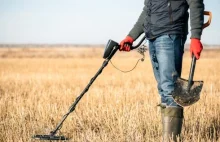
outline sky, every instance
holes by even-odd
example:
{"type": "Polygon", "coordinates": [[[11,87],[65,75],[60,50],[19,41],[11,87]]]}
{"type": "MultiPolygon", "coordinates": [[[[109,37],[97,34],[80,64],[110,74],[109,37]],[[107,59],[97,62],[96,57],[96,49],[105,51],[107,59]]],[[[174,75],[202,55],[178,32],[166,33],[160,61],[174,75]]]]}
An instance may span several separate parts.
{"type": "MultiPolygon", "coordinates": [[[[137,20],[144,6],[144,0],[0,0],[0,44],[105,44],[110,39],[119,42],[127,35],[137,20]]],[[[213,19],[210,27],[209,27],[203,31],[202,40],[204,44],[220,45],[220,0],[204,0],[206,10],[212,11],[213,15],[213,19]]],[[[189,34],[187,42],[189,42],[189,34]]]]}

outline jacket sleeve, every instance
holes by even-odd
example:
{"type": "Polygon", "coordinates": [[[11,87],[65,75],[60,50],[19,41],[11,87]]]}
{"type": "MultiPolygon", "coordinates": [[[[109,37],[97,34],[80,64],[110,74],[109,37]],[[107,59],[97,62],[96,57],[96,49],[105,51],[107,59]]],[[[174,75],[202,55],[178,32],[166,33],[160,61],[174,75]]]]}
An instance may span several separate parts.
{"type": "MultiPolygon", "coordinates": [[[[144,29],[144,24],[146,17],[146,6],[144,6],[143,10],[139,17],[137,21],[131,30],[128,35],[129,36],[133,38],[135,41],[144,31],[143,27],[144,29]]],[[[145,3],[147,3],[147,0],[145,0],[145,3]]]]}
{"type": "Polygon", "coordinates": [[[187,0],[189,6],[190,12],[190,17],[191,33],[191,38],[194,38],[201,39],[203,23],[204,23],[204,14],[203,16],[204,11],[204,7],[203,0],[187,0]]]}

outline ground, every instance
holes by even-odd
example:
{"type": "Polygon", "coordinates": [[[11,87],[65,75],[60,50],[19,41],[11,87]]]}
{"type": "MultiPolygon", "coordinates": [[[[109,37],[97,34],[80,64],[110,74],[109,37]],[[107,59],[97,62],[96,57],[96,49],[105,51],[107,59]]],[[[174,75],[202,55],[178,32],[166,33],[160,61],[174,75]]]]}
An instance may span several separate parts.
{"type": "MultiPolygon", "coordinates": [[[[0,141],[6,142],[10,142],[14,141],[19,142],[36,141],[30,138],[36,134],[49,134],[56,126],[76,98],[83,90],[101,66],[103,61],[102,56],[104,48],[99,47],[95,48],[63,47],[51,48],[47,47],[31,48],[26,47],[11,48],[0,48],[0,141]]],[[[75,111],[69,115],[58,134],[68,136],[72,141],[105,142],[131,142],[135,141],[140,142],[159,142],[161,139],[161,128],[160,109],[156,106],[159,102],[159,97],[156,89],[156,85],[149,59],[148,53],[146,53],[146,58],[144,62],[139,63],[133,71],[125,74],[117,70],[110,64],[104,69],[102,73],[96,80],[82,99],[77,106],[75,111]]],[[[197,62],[194,80],[203,80],[204,84],[201,95],[201,99],[197,103],[185,108],[183,129],[182,134],[184,141],[188,141],[211,142],[220,141],[220,50],[213,50],[204,50],[199,61],[197,62]]],[[[141,56],[138,52],[118,53],[112,59],[113,64],[123,70],[130,70],[141,56]]],[[[184,56],[182,78],[188,79],[191,57],[186,49],[184,56]]]]}

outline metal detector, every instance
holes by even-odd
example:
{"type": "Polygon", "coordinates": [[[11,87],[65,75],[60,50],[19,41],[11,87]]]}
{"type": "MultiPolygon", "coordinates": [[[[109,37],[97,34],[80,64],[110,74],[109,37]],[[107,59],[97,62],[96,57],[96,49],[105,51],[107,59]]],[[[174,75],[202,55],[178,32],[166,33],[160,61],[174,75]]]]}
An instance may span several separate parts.
{"type": "MultiPolygon", "coordinates": [[[[120,45],[116,42],[112,40],[109,40],[105,48],[103,58],[105,59],[101,67],[95,75],[90,81],[89,83],[82,92],[76,99],[74,103],[70,106],[68,113],[65,114],[60,122],[53,131],[49,132],[51,133],[47,135],[34,135],[32,138],[39,140],[68,140],[70,139],[63,136],[56,136],[57,131],[61,129],[63,123],[69,115],[70,113],[74,111],[76,106],[81,99],[84,95],[89,89],[92,84],[95,80],[102,72],[102,71],[108,64],[111,59],[118,50],[120,47],[120,45]]],[[[130,46],[131,50],[138,48],[141,45],[145,39],[145,37],[144,36],[136,46],[130,46]]]]}

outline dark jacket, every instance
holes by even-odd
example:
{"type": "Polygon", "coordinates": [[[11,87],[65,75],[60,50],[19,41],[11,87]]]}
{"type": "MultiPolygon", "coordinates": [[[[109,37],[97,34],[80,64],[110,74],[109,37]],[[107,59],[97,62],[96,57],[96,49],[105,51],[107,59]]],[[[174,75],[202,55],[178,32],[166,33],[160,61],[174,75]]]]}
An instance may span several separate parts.
{"type": "Polygon", "coordinates": [[[203,0],[145,0],[145,5],[141,14],[138,19],[138,20],[128,35],[132,37],[133,39],[137,39],[144,31],[147,39],[152,39],[165,34],[178,34],[187,35],[188,33],[188,19],[189,15],[188,13],[188,9],[190,9],[190,14],[191,34],[191,38],[196,38],[200,39],[201,38],[203,22],[204,22],[204,17],[203,13],[204,11],[204,7],[203,0]]]}

